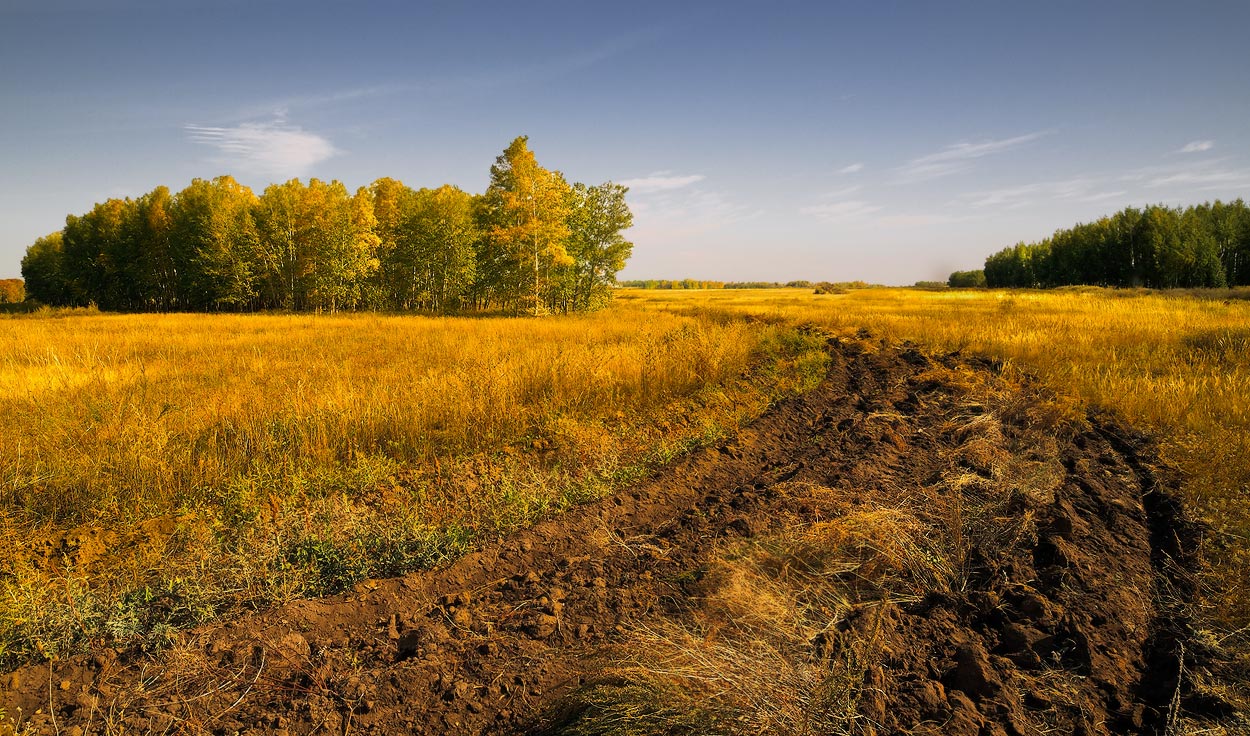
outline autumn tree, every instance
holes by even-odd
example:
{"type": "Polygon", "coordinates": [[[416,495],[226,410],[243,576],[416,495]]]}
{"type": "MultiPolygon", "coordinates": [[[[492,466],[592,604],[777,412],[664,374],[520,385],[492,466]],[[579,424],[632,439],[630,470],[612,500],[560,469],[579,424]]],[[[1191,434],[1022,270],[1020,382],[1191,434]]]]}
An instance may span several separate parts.
{"type": "Polygon", "coordinates": [[[476,268],[475,249],[481,237],[474,218],[473,197],[456,187],[445,185],[437,189],[423,189],[416,192],[411,212],[403,224],[401,252],[405,272],[413,276],[405,302],[406,306],[444,312],[458,308],[473,286],[476,268]]]}
{"type": "Polygon", "coordinates": [[[0,279],[0,304],[14,304],[23,302],[25,299],[25,287],[24,282],[20,279],[0,279]]]}
{"type": "Polygon", "coordinates": [[[311,179],[306,187],[296,178],[282,184],[272,185],[266,189],[256,207],[256,219],[261,242],[262,270],[267,295],[273,306],[297,310],[334,310],[355,307],[363,292],[364,283],[377,267],[376,250],[378,238],[372,230],[376,225],[369,190],[362,188],[352,197],[342,183],[311,179]]]}
{"type": "Polygon", "coordinates": [[[407,308],[405,299],[411,292],[411,285],[416,277],[413,271],[415,264],[405,257],[405,245],[402,241],[406,232],[405,223],[411,216],[416,192],[396,179],[385,177],[373,182],[369,188],[376,223],[375,230],[378,240],[376,255],[379,266],[370,282],[364,299],[365,303],[386,308],[407,308]]]}
{"type": "Polygon", "coordinates": [[[622,185],[569,186],[559,172],[542,168],[520,136],[495,160],[487,193],[476,197],[450,185],[415,191],[396,179],[382,178],[352,194],[340,181],[294,180],[269,186],[260,197],[229,176],[196,180],[175,195],[163,185],[136,199],[108,199],[84,214],[67,216],[64,230],[32,243],[22,263],[31,295],[50,304],[95,304],[111,310],[200,310],[393,308],[445,312],[467,309],[499,309],[536,314],[589,309],[604,303],[633,246],[620,235],[632,222],[622,185]]]}
{"type": "Polygon", "coordinates": [[[227,175],[209,181],[197,179],[177,195],[171,210],[172,227],[170,251],[177,275],[179,307],[195,310],[216,309],[242,309],[256,302],[261,259],[257,230],[252,214],[259,201],[250,189],[227,175]]]}
{"type": "Polygon", "coordinates": [[[484,212],[486,235],[494,249],[492,265],[507,293],[505,297],[516,310],[540,314],[550,310],[550,274],[552,269],[570,265],[572,261],[564,244],[570,233],[567,222],[570,205],[570,187],[558,171],[551,171],[540,166],[527,144],[527,137],[522,136],[515,139],[496,160],[491,169],[490,184],[484,196],[485,204],[484,212]]]}
{"type": "Polygon", "coordinates": [[[178,268],[173,256],[173,220],[172,209],[173,199],[167,186],[159,186],[136,200],[124,225],[124,237],[129,243],[134,261],[130,272],[135,284],[135,304],[132,308],[167,310],[174,308],[178,301],[178,268]]]}

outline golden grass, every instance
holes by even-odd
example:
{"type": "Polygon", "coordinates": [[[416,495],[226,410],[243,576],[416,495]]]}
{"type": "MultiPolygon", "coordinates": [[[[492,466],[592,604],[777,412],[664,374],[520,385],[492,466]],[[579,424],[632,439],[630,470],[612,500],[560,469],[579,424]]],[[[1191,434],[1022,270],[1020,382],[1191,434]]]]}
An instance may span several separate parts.
{"type": "Polygon", "coordinates": [[[498,534],[632,480],[646,469],[752,418],[778,397],[814,383],[821,361],[818,341],[791,330],[626,308],[592,315],[546,320],[437,318],[367,315],[78,315],[0,320],[0,414],[6,418],[0,466],[0,661],[11,661],[111,637],[148,636],[155,645],[172,630],[231,609],[342,589],[359,579],[427,566],[460,553],[482,534],[498,534]]]}
{"type": "Polygon", "coordinates": [[[814,295],[806,290],[708,291],[628,291],[624,297],[665,313],[686,314],[709,312],[752,315],[772,322],[814,324],[839,333],[863,328],[884,339],[913,342],[933,349],[984,355],[1003,361],[1008,371],[1022,371],[1040,378],[1059,393],[1113,411],[1159,437],[1163,458],[1181,472],[1182,494],[1190,512],[1210,527],[1204,550],[1212,569],[1202,606],[1225,640],[1243,652],[1250,651],[1250,450],[1250,300],[1200,298],[1179,294],[1108,290],[1004,291],[998,290],[934,291],[867,288],[836,295],[814,295]]]}
{"type": "MultiPolygon", "coordinates": [[[[1107,407],[1160,436],[1164,458],[1180,469],[1188,509],[1211,527],[1205,551],[1213,567],[1203,604],[1220,637],[1245,652],[1250,599],[1250,302],[1096,290],[1042,292],[873,290],[823,296],[804,290],[622,292],[614,308],[599,314],[541,320],[289,315],[57,315],[0,319],[0,414],[5,420],[0,469],[0,661],[12,661],[110,636],[154,637],[227,610],[343,588],[359,578],[429,565],[460,553],[482,535],[497,534],[579,501],[600,496],[696,444],[712,439],[819,376],[818,342],[793,328],[810,323],[840,333],[866,328],[879,337],[997,358],[1092,406],[1107,407]]],[[[1080,414],[1080,405],[1036,407],[1027,411],[1080,414]]],[[[976,426],[969,426],[968,459],[977,461],[976,426]]]]}

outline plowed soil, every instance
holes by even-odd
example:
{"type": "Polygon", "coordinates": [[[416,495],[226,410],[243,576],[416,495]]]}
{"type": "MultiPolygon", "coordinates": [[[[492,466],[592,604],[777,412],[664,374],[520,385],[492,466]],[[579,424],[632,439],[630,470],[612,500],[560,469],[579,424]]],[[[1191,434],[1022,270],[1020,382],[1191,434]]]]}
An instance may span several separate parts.
{"type": "Polygon", "coordinates": [[[1190,701],[1183,673],[1196,667],[1182,615],[1191,587],[1193,533],[1168,495],[1144,438],[1096,415],[1073,422],[1053,416],[1065,405],[1036,388],[1007,381],[990,361],[885,347],[870,340],[829,340],[829,376],[818,389],[775,407],[728,443],[690,454],[642,484],[491,544],[443,569],[360,584],[347,595],[292,603],[271,611],[188,633],[181,644],[157,656],[111,649],[0,674],[0,705],[18,728],[40,733],[512,733],[559,729],[579,717],[564,699],[601,676],[605,661],[641,627],[695,618],[709,593],[699,576],[730,544],[757,538],[784,538],[793,527],[839,517],[888,489],[895,497],[941,486],[972,508],[997,488],[1004,489],[984,523],[1018,530],[1013,535],[963,535],[961,565],[952,583],[924,594],[881,599],[830,613],[828,630],[797,655],[818,663],[859,638],[871,637],[878,656],[859,673],[860,693],[847,730],[862,733],[1033,734],[1038,733],[1163,733],[1190,701]]]}

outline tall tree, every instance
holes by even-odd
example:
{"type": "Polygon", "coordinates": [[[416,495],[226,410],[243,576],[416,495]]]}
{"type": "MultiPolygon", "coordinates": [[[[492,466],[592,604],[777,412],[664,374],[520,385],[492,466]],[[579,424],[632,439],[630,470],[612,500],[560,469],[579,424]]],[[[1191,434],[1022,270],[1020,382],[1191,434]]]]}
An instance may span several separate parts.
{"type": "Polygon", "coordinates": [[[624,198],[629,188],[610,182],[596,186],[589,186],[579,183],[573,184],[570,201],[568,253],[575,261],[570,270],[572,278],[571,298],[565,309],[585,310],[600,306],[610,298],[610,287],[632,252],[633,245],[620,233],[632,226],[633,218],[624,198]]]}
{"type": "Polygon", "coordinates": [[[172,210],[173,201],[169,189],[163,185],[137,199],[125,227],[125,237],[130,241],[135,260],[132,271],[141,301],[132,308],[170,310],[177,302],[177,270],[171,247],[173,225],[172,210]]]}
{"type": "Polygon", "coordinates": [[[335,310],[354,307],[360,300],[366,281],[377,268],[376,250],[378,239],[373,230],[376,224],[369,191],[363,187],[352,197],[341,182],[311,179],[306,187],[296,178],[283,184],[272,185],[265,190],[256,208],[256,218],[262,244],[264,282],[273,305],[289,309],[335,310]]]}
{"type": "Polygon", "coordinates": [[[364,303],[387,308],[401,308],[406,295],[412,292],[411,286],[414,276],[410,268],[412,264],[402,258],[403,245],[401,241],[405,236],[405,223],[411,216],[415,192],[398,180],[383,177],[369,186],[376,222],[375,233],[378,238],[376,257],[380,264],[372,281],[364,303]]]}
{"type": "Polygon", "coordinates": [[[63,247],[62,232],[58,231],[38,239],[28,248],[21,262],[21,269],[28,297],[52,306],[68,306],[82,303],[72,291],[63,271],[63,247]]]}
{"type": "Polygon", "coordinates": [[[176,196],[171,209],[171,257],[177,274],[179,307],[194,309],[241,309],[256,304],[261,257],[253,212],[259,201],[252,191],[228,175],[209,180],[196,179],[176,196]]]}
{"type": "Polygon", "coordinates": [[[473,197],[456,187],[445,185],[437,189],[423,189],[416,192],[411,213],[403,227],[404,259],[415,276],[407,302],[410,307],[423,307],[440,313],[458,308],[473,286],[476,267],[475,249],[481,236],[474,220],[473,197]]]}
{"type": "Polygon", "coordinates": [[[491,169],[491,182],[485,195],[488,226],[487,236],[500,251],[508,256],[516,269],[512,281],[517,293],[511,295],[514,308],[538,315],[550,309],[548,288],[550,269],[572,264],[572,260],[565,249],[565,241],[569,234],[567,222],[569,209],[570,187],[558,171],[550,171],[539,165],[527,144],[527,137],[522,136],[515,139],[496,160],[491,169]]]}

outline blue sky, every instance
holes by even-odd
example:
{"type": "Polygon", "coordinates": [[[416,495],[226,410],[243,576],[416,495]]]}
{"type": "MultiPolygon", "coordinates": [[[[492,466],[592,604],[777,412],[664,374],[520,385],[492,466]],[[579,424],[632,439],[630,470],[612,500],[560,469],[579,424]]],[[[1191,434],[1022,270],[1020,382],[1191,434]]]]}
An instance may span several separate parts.
{"type": "Polygon", "coordinates": [[[1250,3],[1044,2],[476,3],[120,0],[4,0],[0,5],[0,277],[16,277],[26,245],[97,202],[229,172],[254,189],[295,176],[342,180],[352,189],[388,175],[415,187],[452,183],[475,193],[485,189],[490,163],[515,135],[526,134],[541,163],[576,181],[629,183],[635,253],[622,277],[850,280],[903,284],[977,266],[993,250],[1134,204],[1177,204],[1250,196],[1250,3]]]}

